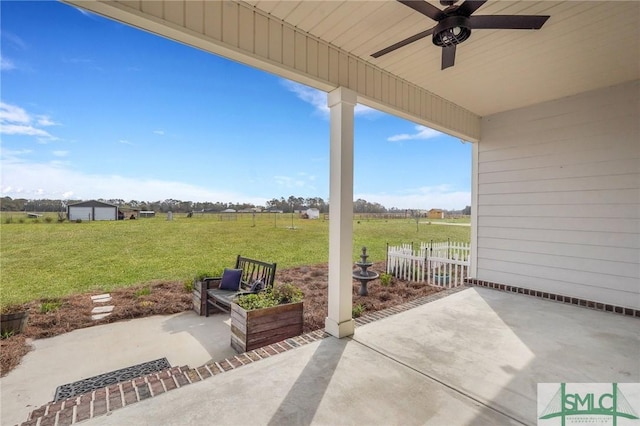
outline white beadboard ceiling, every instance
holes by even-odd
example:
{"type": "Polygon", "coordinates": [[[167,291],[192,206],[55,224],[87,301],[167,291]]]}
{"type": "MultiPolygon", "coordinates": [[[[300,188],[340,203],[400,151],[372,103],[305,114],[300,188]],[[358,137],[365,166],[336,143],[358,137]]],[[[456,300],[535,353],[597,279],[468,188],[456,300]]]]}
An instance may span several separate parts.
{"type": "MultiPolygon", "coordinates": [[[[567,96],[640,78],[640,1],[512,1],[490,0],[477,10],[473,15],[518,14],[551,16],[541,30],[475,30],[467,41],[458,46],[455,66],[441,71],[441,50],[432,44],[430,36],[376,59],[369,56],[374,52],[434,26],[435,22],[395,0],[372,1],[360,0],[336,1],[246,0],[253,6],[384,70],[482,116],[567,96]]],[[[443,8],[438,1],[429,1],[436,7],[443,8]]]]}

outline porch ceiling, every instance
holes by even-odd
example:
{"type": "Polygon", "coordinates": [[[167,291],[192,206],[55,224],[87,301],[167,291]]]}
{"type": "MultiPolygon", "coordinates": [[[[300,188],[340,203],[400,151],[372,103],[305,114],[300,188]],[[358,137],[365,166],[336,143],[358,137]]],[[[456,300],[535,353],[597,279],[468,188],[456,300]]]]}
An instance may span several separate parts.
{"type": "MultiPolygon", "coordinates": [[[[430,36],[375,59],[370,56],[374,52],[434,26],[435,22],[397,1],[298,1],[246,0],[253,6],[386,71],[477,114],[483,116],[640,78],[640,1],[516,1],[488,0],[474,15],[518,14],[551,16],[540,31],[506,30],[474,30],[470,39],[458,46],[455,66],[441,71],[441,49],[433,45],[430,36]]],[[[438,1],[430,0],[433,5],[442,9],[438,1]]]]}

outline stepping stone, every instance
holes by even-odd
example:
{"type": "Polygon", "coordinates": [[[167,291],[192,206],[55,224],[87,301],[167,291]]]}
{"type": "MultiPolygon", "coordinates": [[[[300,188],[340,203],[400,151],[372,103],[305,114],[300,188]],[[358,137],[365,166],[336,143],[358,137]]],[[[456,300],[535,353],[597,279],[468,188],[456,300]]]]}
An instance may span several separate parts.
{"type": "Polygon", "coordinates": [[[115,306],[110,305],[108,306],[98,306],[93,308],[91,312],[93,314],[97,314],[110,313],[113,311],[114,307],[115,306]]]}
{"type": "Polygon", "coordinates": [[[96,321],[107,317],[112,314],[110,313],[103,313],[99,314],[95,314],[91,316],[92,320],[96,321]]]}
{"type": "Polygon", "coordinates": [[[92,301],[95,303],[105,303],[111,301],[112,298],[111,298],[110,294],[106,293],[108,294],[103,294],[92,296],[91,297],[92,301]]]}

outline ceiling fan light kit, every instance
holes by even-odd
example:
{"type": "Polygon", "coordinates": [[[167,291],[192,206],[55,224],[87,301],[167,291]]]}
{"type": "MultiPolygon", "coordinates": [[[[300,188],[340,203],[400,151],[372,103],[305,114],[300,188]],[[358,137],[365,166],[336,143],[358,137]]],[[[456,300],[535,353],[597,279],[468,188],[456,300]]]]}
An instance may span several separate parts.
{"type": "Polygon", "coordinates": [[[442,11],[425,0],[396,0],[404,5],[409,7],[437,22],[436,26],[394,44],[372,54],[371,56],[377,58],[432,34],[432,44],[443,48],[441,70],[454,66],[456,46],[469,38],[473,29],[522,29],[539,30],[550,17],[539,15],[498,15],[470,16],[488,0],[467,0],[459,6],[456,6],[457,0],[440,0],[441,4],[448,7],[442,11]]]}
{"type": "Polygon", "coordinates": [[[463,16],[450,16],[440,21],[434,28],[432,41],[435,45],[440,47],[460,44],[461,43],[468,39],[471,34],[471,29],[469,25],[469,19],[463,16]]]}

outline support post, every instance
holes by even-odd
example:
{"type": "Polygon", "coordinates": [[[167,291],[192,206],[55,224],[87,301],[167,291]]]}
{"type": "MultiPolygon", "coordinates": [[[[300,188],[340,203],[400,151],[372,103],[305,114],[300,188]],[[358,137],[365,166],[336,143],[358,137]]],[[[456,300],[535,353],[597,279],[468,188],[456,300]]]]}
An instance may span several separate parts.
{"type": "Polygon", "coordinates": [[[356,93],[341,86],[328,94],[328,105],[330,109],[330,201],[328,299],[328,316],[325,321],[325,332],[339,338],[353,335],[355,327],[352,316],[353,218],[354,117],[354,110],[357,99],[356,93]]]}

